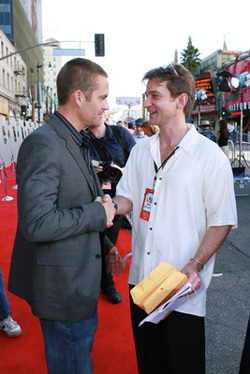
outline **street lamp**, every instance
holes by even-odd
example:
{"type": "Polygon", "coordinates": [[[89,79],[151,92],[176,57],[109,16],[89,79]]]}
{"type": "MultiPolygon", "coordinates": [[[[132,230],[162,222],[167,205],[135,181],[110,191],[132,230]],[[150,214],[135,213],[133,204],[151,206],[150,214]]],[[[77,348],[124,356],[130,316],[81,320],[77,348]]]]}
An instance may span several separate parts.
{"type": "Polygon", "coordinates": [[[39,69],[42,68],[43,64],[41,64],[39,65],[38,61],[36,66],[37,70],[37,106],[36,106],[38,110],[38,122],[40,125],[40,111],[41,107],[40,96],[40,88],[39,73],[39,69]]]}

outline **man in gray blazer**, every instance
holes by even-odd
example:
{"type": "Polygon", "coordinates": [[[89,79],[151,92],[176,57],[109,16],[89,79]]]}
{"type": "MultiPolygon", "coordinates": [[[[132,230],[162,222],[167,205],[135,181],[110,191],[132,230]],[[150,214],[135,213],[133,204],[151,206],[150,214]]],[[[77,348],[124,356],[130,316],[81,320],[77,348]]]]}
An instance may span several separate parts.
{"type": "Polygon", "coordinates": [[[111,227],[116,209],[110,197],[103,201],[103,193],[97,177],[90,163],[88,149],[88,135],[84,132],[84,128],[99,125],[108,109],[108,81],[106,72],[98,65],[86,59],[76,58],[66,63],[58,74],[57,84],[59,107],[47,123],[28,136],[23,142],[19,152],[17,167],[18,199],[18,224],[11,262],[9,282],[9,291],[26,300],[31,307],[33,314],[40,319],[44,340],[48,372],[52,374],[75,373],[92,373],[91,351],[97,324],[97,303],[100,287],[102,260],[105,256],[111,274],[119,273],[120,256],[113,244],[103,234],[105,228],[111,227]]]}

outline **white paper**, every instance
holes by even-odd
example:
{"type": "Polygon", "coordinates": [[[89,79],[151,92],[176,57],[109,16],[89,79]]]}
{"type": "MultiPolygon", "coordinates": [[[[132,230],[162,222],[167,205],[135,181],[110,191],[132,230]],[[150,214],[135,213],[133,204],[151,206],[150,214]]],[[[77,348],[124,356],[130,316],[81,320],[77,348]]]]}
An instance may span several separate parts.
{"type": "Polygon", "coordinates": [[[179,307],[186,299],[185,297],[180,297],[188,293],[192,290],[191,284],[190,283],[186,283],[176,294],[165,303],[161,305],[144,319],[140,322],[139,326],[146,322],[150,322],[156,324],[158,324],[166,315],[166,314],[175,309],[179,307]]]}

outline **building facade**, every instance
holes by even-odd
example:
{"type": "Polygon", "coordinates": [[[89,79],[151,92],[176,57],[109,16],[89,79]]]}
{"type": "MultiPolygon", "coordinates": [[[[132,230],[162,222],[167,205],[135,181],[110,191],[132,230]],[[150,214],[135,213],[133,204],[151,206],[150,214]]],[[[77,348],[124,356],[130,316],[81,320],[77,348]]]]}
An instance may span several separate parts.
{"type": "MultiPolygon", "coordinates": [[[[19,81],[26,79],[25,89],[22,84],[17,83],[17,89],[15,86],[12,92],[14,95],[14,101],[21,111],[21,105],[26,105],[27,109],[26,115],[33,120],[39,120],[40,115],[39,108],[39,101],[42,96],[43,76],[43,51],[41,46],[42,40],[42,21],[41,0],[0,0],[0,28],[9,41],[9,48],[1,51],[1,59],[13,52],[13,56],[7,58],[0,61],[1,74],[8,63],[13,66],[14,75],[18,76],[19,81]],[[22,60],[25,64],[25,74],[21,74],[16,68],[17,52],[20,53],[22,60]],[[36,107],[36,111],[33,109],[36,107]]],[[[10,100],[5,88],[1,93],[6,96],[5,100],[10,100]]],[[[8,78],[6,74],[6,81],[2,85],[8,87],[8,78]]],[[[11,89],[11,77],[9,86],[11,89]]],[[[9,72],[9,76],[13,74],[9,72]]],[[[6,113],[1,113],[5,115],[6,113]]]]}
{"type": "Polygon", "coordinates": [[[62,56],[58,55],[54,55],[54,49],[60,49],[60,43],[56,40],[52,38],[45,40],[45,43],[52,42],[52,44],[46,45],[43,46],[43,62],[44,82],[44,86],[47,90],[48,96],[50,103],[48,104],[49,108],[49,112],[51,106],[57,107],[57,92],[56,79],[59,72],[62,66],[62,56]]]}
{"type": "MultiPolygon", "coordinates": [[[[26,65],[23,60],[20,54],[16,54],[12,56],[7,58],[0,61],[0,115],[4,115],[8,119],[13,117],[20,120],[22,114],[21,109],[23,105],[26,105],[27,101],[27,70],[26,65]]],[[[0,41],[1,45],[0,50],[0,57],[13,53],[15,50],[12,44],[2,31],[0,29],[0,41]]]]}
{"type": "Polygon", "coordinates": [[[199,126],[201,120],[210,120],[216,130],[218,127],[218,122],[220,118],[223,114],[223,108],[225,107],[225,103],[226,97],[224,92],[219,91],[218,87],[218,83],[217,72],[224,68],[225,63],[234,59],[238,56],[245,54],[241,51],[216,50],[215,52],[203,59],[196,74],[195,80],[196,82],[196,90],[197,92],[203,88],[206,92],[207,97],[203,100],[196,100],[196,104],[192,113],[192,119],[197,126],[199,126]]]}

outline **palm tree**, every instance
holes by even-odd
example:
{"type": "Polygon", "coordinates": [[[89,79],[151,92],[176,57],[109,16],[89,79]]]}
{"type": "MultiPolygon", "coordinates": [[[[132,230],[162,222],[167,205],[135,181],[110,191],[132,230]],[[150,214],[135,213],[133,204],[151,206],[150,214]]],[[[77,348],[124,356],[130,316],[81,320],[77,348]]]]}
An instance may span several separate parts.
{"type": "Polygon", "coordinates": [[[199,57],[200,53],[199,50],[192,45],[192,39],[190,35],[188,39],[188,44],[187,49],[184,49],[181,53],[181,62],[192,74],[197,72],[198,67],[200,66],[201,60],[199,57]]]}

